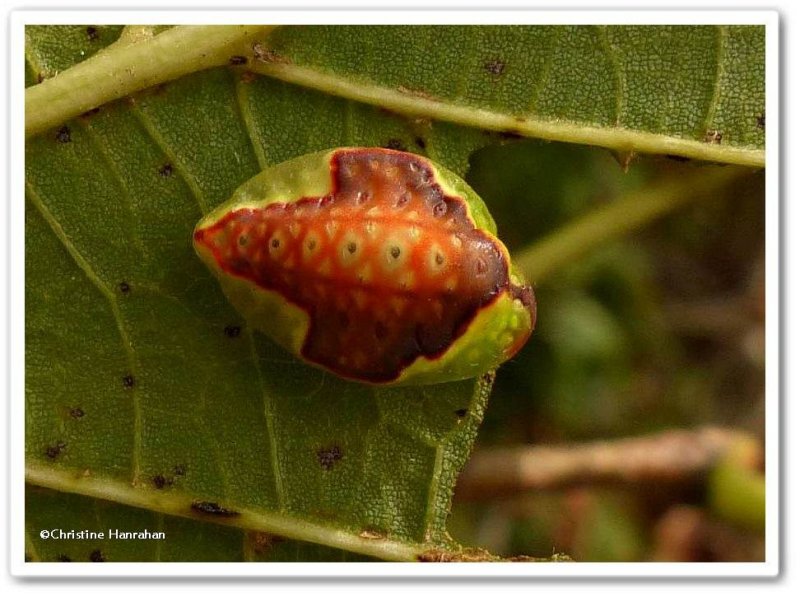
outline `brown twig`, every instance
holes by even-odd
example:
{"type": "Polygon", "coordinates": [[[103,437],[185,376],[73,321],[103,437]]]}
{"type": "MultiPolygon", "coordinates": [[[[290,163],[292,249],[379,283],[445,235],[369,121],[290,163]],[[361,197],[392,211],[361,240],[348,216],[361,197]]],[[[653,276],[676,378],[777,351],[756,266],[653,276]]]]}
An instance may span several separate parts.
{"type": "Polygon", "coordinates": [[[481,449],[476,452],[459,479],[457,495],[460,499],[480,499],[501,494],[506,495],[535,490],[552,490],[574,485],[604,482],[639,483],[659,483],[689,480],[708,471],[731,446],[742,441],[753,442],[745,432],[715,427],[706,427],[695,430],[672,430],[648,436],[557,447],[537,446],[519,446],[481,449]]]}

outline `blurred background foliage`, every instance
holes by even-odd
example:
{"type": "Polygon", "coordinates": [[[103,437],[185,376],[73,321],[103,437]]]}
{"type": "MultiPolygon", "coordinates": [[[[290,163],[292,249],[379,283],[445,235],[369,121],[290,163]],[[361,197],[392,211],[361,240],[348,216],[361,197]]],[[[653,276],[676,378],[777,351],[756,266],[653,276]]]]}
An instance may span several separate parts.
{"type": "MultiPolygon", "coordinates": [[[[603,246],[587,257],[535,283],[540,317],[532,340],[514,360],[502,367],[477,441],[476,454],[487,447],[558,444],[641,435],[668,429],[715,425],[746,431],[761,445],[764,425],[764,171],[754,171],[720,197],[685,207],[633,234],[603,246]]],[[[763,519],[749,525],[726,514],[710,496],[706,478],[669,484],[635,483],[613,486],[582,486],[501,497],[456,494],[449,529],[456,540],[503,555],[567,553],[579,561],[699,560],[704,561],[763,560],[763,519]]],[[[666,157],[638,157],[625,172],[611,151],[535,140],[514,140],[474,153],[467,179],[486,201],[512,254],[625,192],[677,176],[698,165],[666,157]]],[[[762,463],[759,451],[745,463],[757,475],[762,463]]],[[[744,497],[740,509],[758,511],[759,499],[744,497]]],[[[724,480],[720,491],[742,493],[724,480]]]]}

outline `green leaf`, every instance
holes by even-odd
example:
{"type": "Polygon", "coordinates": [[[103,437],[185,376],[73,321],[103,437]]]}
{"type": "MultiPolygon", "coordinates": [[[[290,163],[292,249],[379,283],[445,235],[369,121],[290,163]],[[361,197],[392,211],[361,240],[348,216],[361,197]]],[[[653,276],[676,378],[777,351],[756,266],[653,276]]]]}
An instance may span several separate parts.
{"type": "MultiPolygon", "coordinates": [[[[229,197],[234,189],[266,165],[332,145],[397,145],[420,149],[416,141],[424,135],[426,151],[463,175],[470,152],[486,141],[480,133],[445,124],[419,125],[390,113],[224,67],[199,72],[102,107],[28,140],[26,151],[26,452],[29,483],[171,514],[272,533],[386,559],[413,559],[426,550],[453,547],[444,527],[456,475],[467,458],[488,397],[491,379],[390,391],[347,382],[301,364],[241,321],[191,247],[191,230],[202,214],[229,197]],[[192,504],[212,502],[230,514],[221,516],[192,504]]],[[[36,75],[35,64],[64,64],[79,54],[69,42],[83,42],[70,27],[28,31],[29,69],[36,75]]],[[[28,513],[29,526],[54,514],[36,500],[28,513]]]]}

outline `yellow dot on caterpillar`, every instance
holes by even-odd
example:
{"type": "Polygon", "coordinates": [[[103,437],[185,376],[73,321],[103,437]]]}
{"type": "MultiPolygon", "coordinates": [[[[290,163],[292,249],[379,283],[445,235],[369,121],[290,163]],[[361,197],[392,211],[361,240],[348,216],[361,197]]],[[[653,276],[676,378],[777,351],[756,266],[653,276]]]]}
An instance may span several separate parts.
{"type": "Polygon", "coordinates": [[[458,286],[457,276],[454,275],[450,277],[445,281],[445,289],[449,292],[454,292],[458,286]]]}
{"type": "Polygon", "coordinates": [[[274,258],[281,254],[285,246],[285,237],[282,231],[278,230],[272,236],[268,242],[269,251],[271,256],[274,258]]]}
{"type": "Polygon", "coordinates": [[[444,253],[438,245],[434,244],[429,248],[427,264],[429,272],[435,274],[440,273],[445,270],[446,260],[444,253]]]}
{"type": "Polygon", "coordinates": [[[462,241],[457,235],[453,234],[450,238],[450,242],[454,247],[459,248],[461,247],[463,243],[462,241]]]}
{"type": "Polygon", "coordinates": [[[300,225],[296,222],[292,222],[289,226],[288,228],[290,233],[293,238],[297,238],[300,232],[300,225]]]}
{"type": "Polygon", "coordinates": [[[383,263],[385,269],[392,270],[397,269],[400,265],[406,261],[407,253],[405,245],[396,241],[396,239],[388,239],[384,246],[382,263],[383,263]]]}
{"type": "Polygon", "coordinates": [[[419,240],[421,236],[421,232],[419,227],[417,226],[411,226],[408,230],[408,234],[409,238],[413,241],[417,241],[419,240]]]}
{"type": "Polygon", "coordinates": [[[312,232],[307,234],[303,241],[303,256],[305,260],[309,259],[315,254],[319,248],[319,240],[316,233],[312,232]]]}
{"type": "Polygon", "coordinates": [[[362,239],[353,233],[348,231],[343,237],[342,241],[339,246],[339,253],[341,265],[349,266],[353,265],[359,258],[362,247],[362,239]]]}

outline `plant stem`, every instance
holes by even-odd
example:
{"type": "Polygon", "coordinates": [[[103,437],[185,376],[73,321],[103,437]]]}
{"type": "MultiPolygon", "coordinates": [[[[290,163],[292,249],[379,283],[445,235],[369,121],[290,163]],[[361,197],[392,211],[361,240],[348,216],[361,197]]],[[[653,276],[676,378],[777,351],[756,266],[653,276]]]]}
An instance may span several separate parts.
{"type": "Polygon", "coordinates": [[[484,500],[527,492],[546,491],[572,486],[614,482],[631,485],[642,484],[652,485],[697,479],[712,472],[724,456],[738,443],[756,441],[743,431],[714,427],[704,427],[690,430],[678,429],[640,436],[595,442],[550,446],[522,445],[484,448],[476,451],[459,479],[457,498],[484,500]]]}
{"type": "Polygon", "coordinates": [[[162,82],[175,79],[189,73],[228,63],[231,56],[237,54],[252,54],[249,45],[256,37],[263,37],[275,26],[177,26],[149,39],[133,43],[127,39],[118,44],[114,44],[86,60],[53,77],[27,89],[25,100],[25,125],[26,137],[37,134],[98,106],[162,82]]]}
{"type": "Polygon", "coordinates": [[[534,284],[540,283],[560,268],[579,259],[604,243],[620,237],[691,202],[716,197],[724,186],[747,171],[732,167],[705,167],[680,177],[675,177],[652,188],[638,189],[609,204],[604,206],[561,228],[542,240],[514,255],[514,262],[534,284]]]}

